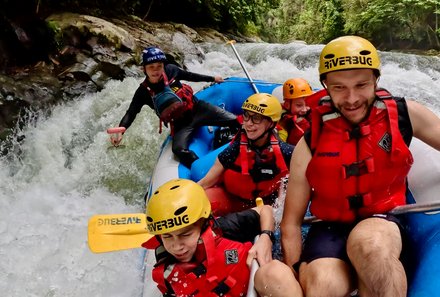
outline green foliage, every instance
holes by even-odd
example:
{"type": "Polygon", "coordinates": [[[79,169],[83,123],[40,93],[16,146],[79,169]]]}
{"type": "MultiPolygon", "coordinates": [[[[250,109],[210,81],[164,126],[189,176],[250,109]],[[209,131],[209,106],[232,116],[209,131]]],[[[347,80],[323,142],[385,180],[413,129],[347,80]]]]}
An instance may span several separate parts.
{"type": "Polygon", "coordinates": [[[340,35],[351,34],[363,36],[384,48],[417,47],[440,49],[440,0],[31,0],[0,0],[0,16],[23,15],[37,12],[43,18],[54,11],[69,11],[100,16],[121,17],[130,13],[146,20],[162,22],[174,21],[192,26],[201,26],[210,27],[222,31],[262,37],[265,41],[276,42],[287,42],[298,39],[311,43],[324,43],[340,35]]]}
{"type": "Polygon", "coordinates": [[[279,41],[288,41],[298,39],[303,40],[309,43],[317,43],[326,41],[342,34],[343,25],[341,0],[328,0],[324,1],[310,0],[303,1],[293,0],[284,0],[280,7],[282,11],[272,11],[268,16],[269,21],[268,24],[270,27],[268,31],[272,30],[279,41]],[[275,18],[279,20],[277,23],[273,21],[275,18]]]}
{"type": "Polygon", "coordinates": [[[333,0],[321,1],[307,0],[306,3],[305,14],[301,15],[299,21],[299,25],[294,32],[299,38],[310,43],[317,43],[330,40],[337,36],[341,35],[343,23],[341,17],[341,5],[340,0],[333,0]]]}
{"type": "Polygon", "coordinates": [[[57,50],[61,50],[61,49],[63,42],[62,43],[63,38],[61,29],[58,27],[56,22],[49,21],[47,24],[48,29],[52,32],[54,38],[54,44],[57,50]]]}
{"type": "Polygon", "coordinates": [[[279,7],[270,11],[266,14],[266,25],[259,33],[273,41],[290,41],[296,39],[304,40],[309,43],[324,43],[340,35],[353,34],[363,36],[369,39],[385,48],[398,48],[404,46],[440,49],[440,30],[439,26],[440,12],[440,0],[306,0],[302,1],[296,0],[282,0],[279,7]]]}
{"type": "Polygon", "coordinates": [[[359,34],[364,36],[379,43],[386,43],[391,45],[395,43],[406,41],[413,44],[420,44],[427,40],[432,39],[433,45],[438,44],[439,32],[435,33],[438,28],[438,23],[434,22],[439,13],[440,0],[362,0],[355,1],[347,0],[343,0],[344,14],[346,22],[344,30],[348,33],[359,34]]]}
{"type": "Polygon", "coordinates": [[[257,26],[262,24],[262,20],[261,16],[265,14],[269,10],[279,6],[280,0],[192,0],[195,1],[207,11],[211,17],[219,27],[228,30],[237,30],[241,32],[247,31],[253,33],[259,30],[257,26]]]}

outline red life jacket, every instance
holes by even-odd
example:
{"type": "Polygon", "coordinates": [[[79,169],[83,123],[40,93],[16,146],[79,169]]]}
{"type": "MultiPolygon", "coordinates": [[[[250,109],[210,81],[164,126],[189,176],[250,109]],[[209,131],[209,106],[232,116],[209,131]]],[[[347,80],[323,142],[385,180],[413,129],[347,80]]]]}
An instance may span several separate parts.
{"type": "Polygon", "coordinates": [[[162,122],[171,123],[171,127],[173,130],[173,121],[179,118],[185,112],[192,109],[194,105],[193,90],[189,85],[181,83],[182,87],[175,86],[171,87],[175,79],[173,78],[169,81],[165,72],[162,73],[165,86],[163,91],[156,94],[147,84],[147,77],[141,84],[148,90],[152,98],[155,111],[160,120],[160,126],[159,131],[161,134],[162,128],[162,122]]]}
{"type": "Polygon", "coordinates": [[[311,111],[312,110],[319,105],[320,99],[328,95],[327,91],[326,89],[322,89],[315,92],[315,93],[306,97],[305,102],[306,100],[306,105],[310,107],[311,111]]]}
{"type": "Polygon", "coordinates": [[[286,176],[289,172],[281,151],[278,140],[272,132],[270,138],[270,146],[263,151],[260,155],[264,156],[266,161],[258,162],[256,153],[248,147],[248,140],[245,132],[240,132],[240,153],[234,164],[234,168],[225,170],[223,178],[224,180],[225,189],[230,193],[244,199],[252,200],[258,197],[266,197],[278,190],[281,179],[286,176]]]}
{"type": "Polygon", "coordinates": [[[307,118],[302,117],[300,121],[298,122],[297,123],[298,116],[296,115],[287,114],[283,116],[283,120],[282,120],[286,127],[281,126],[287,130],[288,136],[286,140],[287,143],[294,145],[296,145],[303,135],[305,131],[309,129],[310,127],[310,123],[307,118]]]}
{"type": "Polygon", "coordinates": [[[313,155],[306,172],[306,176],[313,191],[311,203],[311,212],[318,218],[329,221],[352,222],[357,219],[389,211],[395,207],[406,203],[406,178],[413,161],[412,154],[403,139],[398,127],[398,111],[396,102],[386,90],[375,94],[379,97],[374,103],[367,119],[358,125],[354,127],[329,104],[324,104],[330,100],[328,96],[321,99],[322,105],[315,108],[312,112],[312,123],[311,147],[313,155]],[[322,123],[317,125],[313,123],[322,123]]]}
{"type": "Polygon", "coordinates": [[[158,285],[159,290],[164,294],[168,292],[172,289],[176,296],[190,296],[213,297],[217,296],[232,297],[245,296],[247,292],[250,272],[249,268],[246,263],[248,252],[252,245],[250,242],[242,243],[226,239],[214,233],[211,227],[208,227],[199,239],[199,243],[194,256],[196,260],[188,263],[174,263],[168,265],[163,261],[156,265],[152,273],[152,278],[158,285]]]}

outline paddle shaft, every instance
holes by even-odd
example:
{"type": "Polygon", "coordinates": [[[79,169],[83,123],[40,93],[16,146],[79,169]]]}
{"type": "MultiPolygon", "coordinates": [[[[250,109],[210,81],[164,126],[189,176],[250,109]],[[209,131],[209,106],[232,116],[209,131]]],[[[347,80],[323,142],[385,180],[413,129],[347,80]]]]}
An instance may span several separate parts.
{"type": "Polygon", "coordinates": [[[234,45],[235,41],[236,40],[231,40],[227,42],[232,48],[241,66],[250,82],[255,93],[259,93],[259,92],[254,82],[249,74],[236,49],[234,45]]]}
{"type": "MultiPolygon", "coordinates": [[[[250,276],[249,280],[248,289],[246,296],[249,297],[253,297],[258,296],[254,287],[254,282],[255,274],[259,267],[259,264],[257,260],[255,259],[253,259],[251,263],[250,272],[250,276]]],[[[257,241],[259,236],[257,235],[254,240],[254,244],[257,241]]]]}
{"type": "MultiPolygon", "coordinates": [[[[436,211],[440,210],[440,201],[436,201],[438,202],[418,203],[410,204],[406,205],[398,206],[393,209],[387,213],[394,215],[398,215],[410,213],[416,213],[423,212],[436,211]]],[[[315,222],[322,221],[314,216],[307,216],[309,217],[305,217],[303,223],[309,224],[315,222]]]]}
{"type": "Polygon", "coordinates": [[[434,202],[419,204],[418,203],[399,206],[390,211],[389,213],[395,215],[405,214],[407,213],[426,212],[440,210],[440,201],[436,201],[438,202],[434,202]]]}

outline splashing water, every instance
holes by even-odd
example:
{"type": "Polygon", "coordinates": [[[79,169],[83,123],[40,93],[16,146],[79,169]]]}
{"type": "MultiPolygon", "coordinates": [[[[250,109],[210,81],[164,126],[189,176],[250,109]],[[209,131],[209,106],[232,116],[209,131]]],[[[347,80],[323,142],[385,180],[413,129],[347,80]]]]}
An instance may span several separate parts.
{"type": "MultiPolygon", "coordinates": [[[[143,212],[143,199],[157,156],[160,145],[166,134],[158,135],[158,120],[153,111],[145,107],[124,136],[123,147],[111,148],[105,130],[118,124],[127,109],[133,94],[142,78],[126,78],[123,82],[112,81],[99,93],[85,96],[75,101],[63,104],[54,108],[50,116],[40,117],[16,133],[24,136],[24,141],[12,143],[10,153],[0,158],[0,290],[4,296],[140,296],[142,291],[142,250],[135,250],[104,254],[92,254],[87,247],[87,221],[93,214],[143,212]]],[[[313,87],[318,88],[317,59],[322,46],[318,45],[310,46],[298,43],[284,45],[259,43],[255,44],[236,44],[237,48],[252,78],[282,83],[288,78],[302,77],[310,81],[313,87]]],[[[395,95],[415,98],[439,114],[440,106],[437,96],[440,92],[440,59],[392,53],[380,53],[383,60],[382,77],[379,85],[386,88],[395,95]]],[[[213,75],[232,76],[245,76],[231,49],[226,46],[208,44],[201,46],[207,53],[203,62],[185,61],[190,71],[213,75]]],[[[206,83],[190,83],[195,90],[205,87],[206,83]]],[[[278,223],[281,218],[280,207],[276,214],[278,223]]]]}

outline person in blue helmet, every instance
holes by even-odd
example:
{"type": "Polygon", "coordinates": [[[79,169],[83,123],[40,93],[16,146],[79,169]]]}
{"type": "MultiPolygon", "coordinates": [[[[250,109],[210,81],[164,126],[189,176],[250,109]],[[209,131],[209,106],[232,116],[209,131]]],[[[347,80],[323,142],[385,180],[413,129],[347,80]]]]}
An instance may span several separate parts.
{"type": "MultiPolygon", "coordinates": [[[[209,76],[186,71],[176,65],[167,63],[167,58],[163,51],[156,47],[147,47],[142,51],[143,68],[146,78],[137,89],[126,113],[120,122],[119,127],[129,128],[144,105],[147,105],[155,111],[160,120],[160,133],[161,131],[162,123],[170,127],[173,139],[172,148],[173,153],[177,156],[182,164],[189,168],[198,157],[193,151],[189,150],[189,140],[196,128],[206,125],[213,126],[228,126],[234,129],[239,129],[240,125],[235,115],[219,107],[198,99],[194,96],[192,88],[188,85],[181,82],[183,80],[197,82],[205,81],[208,82],[223,82],[222,76],[209,76]]],[[[112,145],[118,146],[122,138],[122,133],[118,138],[111,138],[112,145]]]]}

